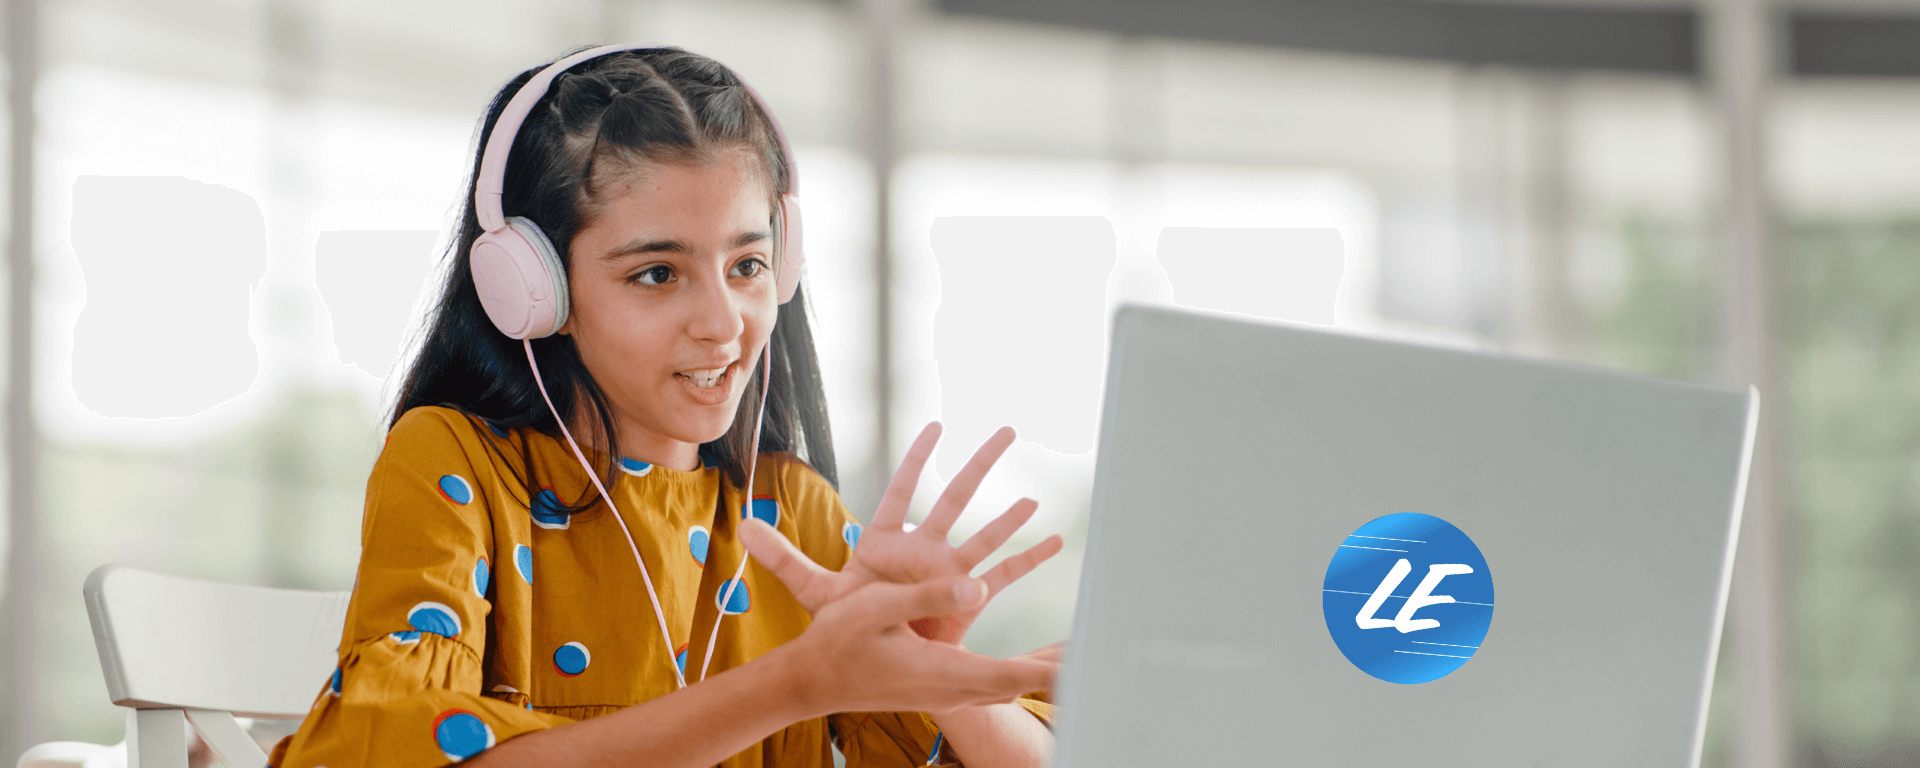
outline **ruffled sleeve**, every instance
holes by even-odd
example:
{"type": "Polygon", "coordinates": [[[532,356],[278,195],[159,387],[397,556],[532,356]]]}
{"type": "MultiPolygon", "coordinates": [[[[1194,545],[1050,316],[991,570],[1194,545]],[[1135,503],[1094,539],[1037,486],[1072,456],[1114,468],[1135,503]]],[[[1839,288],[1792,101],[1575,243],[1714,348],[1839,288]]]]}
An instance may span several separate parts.
{"type": "MultiPolygon", "coordinates": [[[[831,737],[844,755],[850,768],[873,768],[879,766],[913,766],[946,764],[952,757],[947,749],[935,754],[941,733],[929,715],[918,712],[858,712],[834,714],[828,718],[831,737]]],[[[795,543],[822,567],[838,571],[850,560],[864,528],[847,510],[835,490],[822,477],[799,460],[789,460],[782,463],[782,498],[790,500],[788,506],[809,518],[798,526],[799,538],[795,543]]],[[[1051,729],[1054,709],[1043,691],[1018,698],[1018,703],[1051,729]]]]}
{"type": "Polygon", "coordinates": [[[321,766],[439,766],[468,757],[513,736],[566,723],[568,719],[527,709],[525,696],[514,690],[482,691],[495,559],[489,499],[500,500],[500,482],[485,446],[467,418],[448,409],[422,408],[408,412],[396,423],[369,480],[363,527],[362,557],[341,646],[341,661],[297,733],[277,745],[269,764],[278,768],[321,766]]]}

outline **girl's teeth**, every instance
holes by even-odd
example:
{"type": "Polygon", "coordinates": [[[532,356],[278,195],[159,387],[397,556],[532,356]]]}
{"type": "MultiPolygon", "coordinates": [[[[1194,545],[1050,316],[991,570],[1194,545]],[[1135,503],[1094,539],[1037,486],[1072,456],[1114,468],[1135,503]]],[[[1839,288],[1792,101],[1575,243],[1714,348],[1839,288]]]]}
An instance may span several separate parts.
{"type": "Polygon", "coordinates": [[[680,373],[699,388],[710,388],[716,386],[724,376],[726,369],[722,368],[711,371],[697,372],[680,373]]]}

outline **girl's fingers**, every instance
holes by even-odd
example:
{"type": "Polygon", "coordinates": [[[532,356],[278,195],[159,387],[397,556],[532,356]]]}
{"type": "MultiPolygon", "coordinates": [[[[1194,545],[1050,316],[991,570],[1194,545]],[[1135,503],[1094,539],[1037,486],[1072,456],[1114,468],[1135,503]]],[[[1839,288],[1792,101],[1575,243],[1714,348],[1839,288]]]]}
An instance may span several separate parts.
{"type": "Polygon", "coordinates": [[[1061,641],[1012,658],[1053,663],[1059,663],[1063,654],[1066,641],[1061,641]]]}
{"type": "Polygon", "coordinates": [[[1029,498],[1022,498],[1014,503],[1008,510],[984,527],[955,550],[967,572],[971,570],[1004,544],[1011,536],[1031,518],[1037,508],[1037,501],[1029,498]]]}
{"type": "Polygon", "coordinates": [[[930,422],[922,431],[909,448],[902,462],[894,474],[869,527],[873,531],[900,530],[923,468],[939,438],[942,428],[940,422],[930,422]]]}
{"type": "Polygon", "coordinates": [[[962,577],[908,585],[883,582],[870,583],[860,588],[847,599],[860,601],[854,606],[854,625],[871,631],[908,623],[916,619],[945,616],[977,609],[986,602],[989,592],[987,586],[974,579],[962,577]]]}
{"type": "Polygon", "coordinates": [[[914,634],[905,624],[917,618],[949,615],[978,610],[987,600],[987,587],[976,579],[952,578],[915,584],[869,583],[827,606],[801,639],[813,637],[825,668],[837,671],[834,687],[846,699],[837,703],[852,711],[904,709],[937,712],[1008,699],[1051,687],[1059,666],[1047,660],[1021,658],[1002,660],[976,654],[947,643],[930,641],[914,634]]]}
{"type": "Polygon", "coordinates": [[[1063,547],[1063,541],[1059,534],[1050,536],[1019,554],[1010,557],[998,564],[980,578],[987,583],[990,595],[998,594],[1001,589],[1029,573],[1036,567],[1059,552],[1063,547]]]}
{"type": "Polygon", "coordinates": [[[837,574],[817,564],[774,528],[758,518],[749,517],[742,522],[738,535],[752,557],[779,579],[811,615],[832,599],[833,584],[837,574]]]}
{"type": "Polygon", "coordinates": [[[1004,453],[1014,440],[1015,434],[1012,428],[1003,426],[986,440],[942,493],[927,518],[915,531],[944,539],[953,525],[972,497],[986,473],[1004,453]]]}
{"type": "Polygon", "coordinates": [[[978,665],[971,665],[962,671],[987,701],[1003,701],[1036,691],[1052,689],[1058,670],[1058,664],[1017,659],[999,660],[988,657],[977,657],[982,660],[978,665]]]}
{"type": "Polygon", "coordinates": [[[1021,658],[1002,660],[969,652],[950,645],[930,644],[929,657],[922,666],[946,686],[961,691],[970,698],[969,705],[1005,700],[1035,691],[1051,689],[1059,666],[1051,662],[1021,658]]]}

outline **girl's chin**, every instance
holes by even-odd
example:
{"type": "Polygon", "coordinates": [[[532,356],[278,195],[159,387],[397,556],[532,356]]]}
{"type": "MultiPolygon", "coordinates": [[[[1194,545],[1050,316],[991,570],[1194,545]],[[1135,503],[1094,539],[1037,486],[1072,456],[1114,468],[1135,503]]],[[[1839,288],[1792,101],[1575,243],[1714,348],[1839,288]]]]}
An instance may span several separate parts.
{"type": "Polygon", "coordinates": [[[709,420],[705,419],[690,419],[683,422],[685,428],[679,431],[681,436],[677,438],[697,445],[715,441],[724,437],[733,426],[732,410],[728,409],[725,418],[709,420]]]}

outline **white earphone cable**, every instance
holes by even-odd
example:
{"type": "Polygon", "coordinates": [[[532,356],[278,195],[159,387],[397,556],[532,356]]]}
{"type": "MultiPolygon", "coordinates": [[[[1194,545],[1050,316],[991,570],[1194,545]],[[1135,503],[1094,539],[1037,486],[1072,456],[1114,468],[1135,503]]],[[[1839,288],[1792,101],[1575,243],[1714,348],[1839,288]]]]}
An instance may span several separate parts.
{"type": "MultiPolygon", "coordinates": [[[[573,452],[595,488],[599,492],[612,513],[632,551],[643,577],[669,658],[668,662],[673,667],[678,688],[685,688],[687,684],[679,665],[673,661],[674,648],[659,600],[647,568],[627,525],[615,506],[611,495],[592,468],[567,428],[565,419],[561,418],[546,390],[531,348],[530,340],[523,340],[523,345],[538,388],[573,452]]],[[[756,449],[758,427],[756,424],[756,449]]],[[[709,657],[711,653],[711,640],[709,646],[709,657]]]]}
{"type": "MultiPolygon", "coordinates": [[[[679,688],[685,688],[688,684],[679,663],[673,659],[674,648],[661,605],[648,570],[626,523],[620,515],[611,495],[589,463],[555,407],[545,387],[529,339],[522,339],[523,347],[538,389],[572,451],[594,487],[608,506],[620,528],[641,571],[665,647],[679,688]]],[[[770,393],[772,340],[770,336],[763,349],[762,376],[763,384],[761,404],[756,413],[751,452],[748,458],[748,473],[741,510],[741,524],[751,513],[754,482],[765,410],[770,393]]],[[[707,644],[698,680],[704,680],[712,659],[721,622],[727,614],[725,609],[740,584],[751,555],[743,552],[741,563],[719,597],[716,619],[707,644]]],[[[780,265],[776,258],[774,272],[777,283],[780,265]]],[[[720,493],[724,508],[724,482],[720,493]]]]}
{"type": "MultiPolygon", "coordinates": [[[[760,434],[770,387],[771,371],[771,339],[770,337],[764,352],[762,368],[763,388],[762,404],[758,410],[755,423],[752,454],[749,458],[749,471],[747,483],[743,490],[744,502],[742,506],[739,524],[743,525],[750,512],[753,498],[754,478],[757,462],[760,434]]],[[[699,676],[696,681],[704,680],[715,648],[720,621],[726,616],[725,606],[729,604],[731,596],[740,583],[750,557],[743,548],[743,556],[741,562],[733,576],[726,584],[726,589],[720,598],[714,628],[710,634],[699,676]]]]}
{"type": "MultiPolygon", "coordinates": [[[[771,370],[771,349],[773,342],[771,333],[763,350],[761,372],[763,383],[762,403],[756,414],[747,482],[743,492],[744,497],[739,524],[743,525],[752,507],[754,482],[764,414],[770,394],[771,370]]],[[[729,604],[732,593],[739,586],[751,554],[746,553],[743,546],[742,560],[720,597],[717,614],[697,681],[704,679],[709,668],[716,644],[719,627],[726,614],[725,606],[729,604]]],[[[785,261],[784,251],[775,261],[773,268],[776,284],[785,261]]],[[[782,215],[778,222],[780,230],[776,241],[784,242],[786,234],[783,208],[782,215]]]]}

